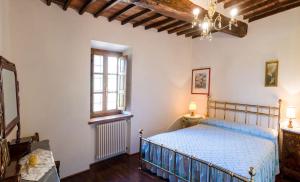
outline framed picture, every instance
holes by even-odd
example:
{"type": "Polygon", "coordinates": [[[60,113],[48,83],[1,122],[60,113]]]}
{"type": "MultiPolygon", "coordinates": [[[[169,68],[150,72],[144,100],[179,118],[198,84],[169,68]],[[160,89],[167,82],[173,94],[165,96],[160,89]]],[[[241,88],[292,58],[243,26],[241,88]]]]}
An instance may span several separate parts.
{"type": "Polygon", "coordinates": [[[266,61],[265,74],[265,87],[277,87],[278,85],[278,70],[279,64],[278,60],[272,60],[267,62],[266,61]]]}
{"type": "Polygon", "coordinates": [[[201,69],[193,69],[192,72],[192,76],[191,93],[194,94],[199,94],[208,95],[209,97],[210,91],[210,68],[203,68],[201,69]]]}

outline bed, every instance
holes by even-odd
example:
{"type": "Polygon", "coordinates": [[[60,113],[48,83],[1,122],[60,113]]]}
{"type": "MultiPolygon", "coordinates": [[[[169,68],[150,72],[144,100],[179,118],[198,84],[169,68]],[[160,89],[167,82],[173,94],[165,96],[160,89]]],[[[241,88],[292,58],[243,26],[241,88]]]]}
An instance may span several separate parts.
{"type": "Polygon", "coordinates": [[[150,171],[154,174],[170,181],[181,181],[194,182],[198,181],[219,182],[240,182],[252,181],[259,182],[275,182],[275,177],[279,172],[279,154],[278,145],[279,137],[278,133],[280,126],[280,105],[275,107],[271,106],[254,105],[215,101],[208,99],[207,119],[195,126],[175,131],[160,134],[143,139],[141,130],[140,143],[140,155],[141,169],[150,171]]]}

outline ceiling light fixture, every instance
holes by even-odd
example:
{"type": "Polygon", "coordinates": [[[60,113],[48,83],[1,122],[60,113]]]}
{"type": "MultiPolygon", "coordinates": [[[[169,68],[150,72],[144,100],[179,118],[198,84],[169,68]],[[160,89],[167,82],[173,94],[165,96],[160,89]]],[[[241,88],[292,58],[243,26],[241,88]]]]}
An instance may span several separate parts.
{"type": "Polygon", "coordinates": [[[232,25],[233,25],[238,28],[237,20],[235,19],[238,14],[238,10],[237,8],[233,8],[230,12],[231,17],[227,25],[223,26],[222,23],[222,17],[219,13],[215,18],[217,4],[217,0],[208,0],[208,4],[207,15],[206,13],[204,17],[202,20],[199,16],[201,12],[202,11],[198,8],[193,9],[193,15],[192,28],[197,27],[201,28],[201,34],[200,39],[206,39],[211,41],[212,39],[212,32],[215,31],[219,31],[227,28],[230,30],[232,29],[232,25]]]}

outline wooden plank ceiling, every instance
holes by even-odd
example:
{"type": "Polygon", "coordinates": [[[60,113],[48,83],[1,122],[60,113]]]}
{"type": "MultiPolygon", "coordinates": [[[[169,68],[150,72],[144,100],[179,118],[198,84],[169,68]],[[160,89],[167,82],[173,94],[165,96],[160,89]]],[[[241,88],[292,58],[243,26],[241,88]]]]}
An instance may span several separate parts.
{"type": "Polygon", "coordinates": [[[300,6],[300,0],[218,0],[218,2],[222,2],[224,3],[224,7],[225,9],[229,9],[233,7],[235,7],[239,9],[239,14],[237,15],[243,16],[243,19],[248,21],[251,22],[270,16],[290,9],[295,8],[300,6]]]}
{"type": "MultiPolygon", "coordinates": [[[[120,21],[122,26],[123,25],[130,23],[135,27],[144,26],[146,30],[154,28],[159,32],[167,31],[170,34],[175,34],[178,36],[182,36],[194,38],[201,37],[200,29],[191,27],[192,15],[192,9],[198,6],[187,0],[44,0],[45,3],[50,6],[52,2],[60,6],[64,10],[68,10],[68,8],[73,8],[81,15],[85,13],[90,13],[96,18],[100,16],[106,17],[110,21],[120,21]]],[[[296,7],[300,5],[300,0],[219,0],[217,1],[224,4],[224,8],[236,7],[240,10],[238,15],[241,15],[250,22],[296,7]]],[[[247,36],[248,25],[242,21],[238,21],[238,27],[233,26],[232,30],[225,29],[221,31],[234,36],[241,37],[247,36]]],[[[230,19],[222,15],[222,20],[224,24],[227,24],[230,19]]],[[[203,7],[200,16],[204,16],[207,11],[203,7]]]]}

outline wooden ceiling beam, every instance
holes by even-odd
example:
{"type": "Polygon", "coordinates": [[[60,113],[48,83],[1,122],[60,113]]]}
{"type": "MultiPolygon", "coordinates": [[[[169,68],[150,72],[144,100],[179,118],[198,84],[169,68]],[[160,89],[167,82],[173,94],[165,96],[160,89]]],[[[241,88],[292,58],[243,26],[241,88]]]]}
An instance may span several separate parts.
{"type": "Polygon", "coordinates": [[[248,1],[244,1],[236,6],[239,10],[240,11],[244,9],[248,8],[254,5],[263,1],[266,1],[264,0],[246,0],[248,1]]]}
{"type": "Polygon", "coordinates": [[[256,16],[260,14],[264,13],[271,10],[276,7],[280,5],[279,4],[278,0],[277,0],[275,1],[274,1],[270,4],[266,5],[268,6],[261,7],[253,11],[249,12],[245,14],[244,13],[243,19],[245,19],[245,20],[250,18],[254,16],[256,16]]]}
{"type": "Polygon", "coordinates": [[[300,0],[288,0],[281,2],[278,0],[275,1],[267,6],[264,7],[259,9],[260,10],[250,12],[250,13],[244,15],[244,19],[250,19],[254,17],[258,16],[262,14],[268,13],[269,11],[273,11],[285,6],[295,3],[299,2],[300,0]]]}
{"type": "MultiPolygon", "coordinates": [[[[193,40],[194,39],[200,37],[201,37],[202,32],[200,30],[200,33],[199,31],[197,35],[195,32],[195,34],[191,36],[193,40]]],[[[219,31],[214,30],[210,33],[215,33],[219,31]]]]}
{"type": "Polygon", "coordinates": [[[46,3],[49,7],[50,6],[52,1],[53,0],[47,0],[46,3]]]}
{"type": "Polygon", "coordinates": [[[158,18],[162,16],[161,14],[157,13],[153,15],[144,19],[133,24],[133,27],[136,27],[141,25],[150,21],[158,18]]]}
{"type": "Polygon", "coordinates": [[[65,10],[66,11],[70,5],[70,4],[72,0],[65,0],[65,2],[63,6],[63,10],[65,10]]]}
{"type": "Polygon", "coordinates": [[[197,31],[185,34],[185,37],[191,37],[196,35],[201,34],[201,30],[197,30],[197,31]]]}
{"type": "Polygon", "coordinates": [[[184,35],[182,34],[187,34],[197,31],[199,31],[199,28],[197,27],[193,27],[195,28],[191,28],[181,31],[177,32],[177,36],[184,35]]]}
{"type": "Polygon", "coordinates": [[[254,5],[247,8],[240,11],[239,11],[238,15],[243,15],[248,13],[257,9],[271,4],[274,3],[274,0],[268,0],[264,1],[259,1],[258,3],[252,4],[254,5]]]}
{"type": "MultiPolygon", "coordinates": [[[[175,19],[180,20],[187,22],[192,22],[193,18],[192,11],[195,7],[201,8],[201,12],[200,16],[204,16],[207,12],[205,9],[198,6],[194,4],[189,0],[185,0],[175,1],[176,0],[168,1],[161,1],[153,0],[121,0],[124,2],[129,2],[133,3],[138,6],[145,8],[150,9],[167,17],[171,17],[175,19]]],[[[221,31],[228,34],[239,37],[243,37],[247,34],[248,26],[247,24],[241,21],[237,21],[238,27],[233,26],[231,30],[227,29],[222,29],[221,31]]],[[[226,17],[223,15],[221,15],[223,24],[228,24],[230,20],[230,18],[226,17]]]]}
{"type": "Polygon", "coordinates": [[[184,30],[191,28],[192,24],[191,26],[191,23],[185,23],[185,24],[178,27],[174,28],[170,30],[168,30],[168,34],[170,34],[184,30]]]}
{"type": "Polygon", "coordinates": [[[111,0],[108,2],[102,7],[94,14],[94,18],[95,16],[96,18],[100,16],[101,14],[102,13],[106,10],[112,7],[118,3],[119,3],[119,0],[111,0]]]}
{"type": "Polygon", "coordinates": [[[124,8],[114,14],[107,19],[110,21],[110,22],[114,20],[119,16],[127,11],[135,6],[134,4],[130,4],[128,5],[124,8]]]}
{"type": "Polygon", "coordinates": [[[169,17],[165,19],[151,24],[146,26],[145,25],[145,30],[149,30],[148,29],[157,27],[168,23],[175,20],[173,19],[175,18],[171,18],[169,17]]]}
{"type": "Polygon", "coordinates": [[[93,3],[93,0],[86,0],[86,1],[80,9],[79,12],[80,15],[84,14],[87,9],[88,9],[89,5],[93,3]]]}
{"type": "Polygon", "coordinates": [[[122,21],[121,22],[122,25],[124,25],[131,21],[132,20],[147,13],[151,11],[152,10],[146,9],[143,10],[138,13],[132,15],[128,17],[122,21]]]}
{"type": "Polygon", "coordinates": [[[250,22],[251,22],[267,17],[284,11],[295,8],[300,6],[300,1],[294,1],[293,3],[287,4],[288,5],[278,7],[266,12],[250,18],[249,21],[250,22]]]}
{"type": "Polygon", "coordinates": [[[176,21],[176,22],[169,24],[158,29],[158,32],[160,32],[173,28],[183,24],[184,23],[186,22],[183,21],[176,21]]]}
{"type": "Polygon", "coordinates": [[[201,37],[201,34],[197,34],[197,35],[192,36],[192,39],[199,38],[197,37],[201,37]]]}
{"type": "Polygon", "coordinates": [[[164,1],[150,0],[121,0],[124,2],[130,2],[138,6],[149,9],[153,11],[161,14],[167,17],[171,17],[180,20],[191,22],[193,18],[192,15],[192,9],[199,6],[195,5],[188,0],[184,0],[176,1],[173,0],[169,1],[164,1]]]}
{"type": "Polygon", "coordinates": [[[230,1],[225,3],[224,6],[225,9],[239,4],[245,1],[246,0],[232,0],[230,1]]]}

